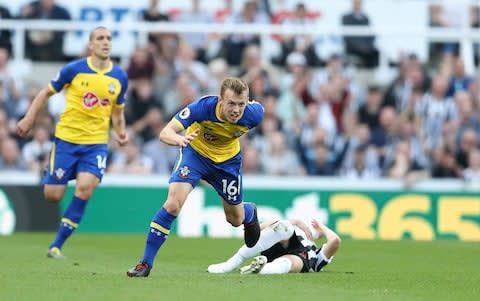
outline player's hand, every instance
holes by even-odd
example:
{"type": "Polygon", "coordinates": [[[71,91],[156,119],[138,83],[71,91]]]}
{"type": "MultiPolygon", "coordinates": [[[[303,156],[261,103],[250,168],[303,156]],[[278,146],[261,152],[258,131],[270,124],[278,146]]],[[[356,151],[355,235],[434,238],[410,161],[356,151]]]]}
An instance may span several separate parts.
{"type": "Polygon", "coordinates": [[[117,141],[120,146],[123,146],[127,144],[129,139],[128,140],[128,135],[125,131],[124,133],[118,134],[117,135],[117,139],[116,139],[117,141]]]}
{"type": "Polygon", "coordinates": [[[25,137],[28,135],[32,128],[34,120],[26,117],[23,117],[17,124],[17,134],[21,137],[25,137]]]}
{"type": "Polygon", "coordinates": [[[307,239],[312,241],[314,240],[312,232],[306,224],[302,221],[298,219],[294,219],[296,220],[292,220],[294,225],[295,225],[302,230],[305,234],[307,238],[307,239]]]}
{"type": "Polygon", "coordinates": [[[314,229],[318,231],[319,235],[319,237],[322,237],[324,235],[323,226],[320,222],[315,219],[312,219],[311,224],[314,229]]]}
{"type": "Polygon", "coordinates": [[[190,144],[193,139],[200,133],[200,129],[198,129],[193,132],[185,136],[180,136],[181,138],[179,142],[179,146],[184,147],[185,147],[190,144]]]}

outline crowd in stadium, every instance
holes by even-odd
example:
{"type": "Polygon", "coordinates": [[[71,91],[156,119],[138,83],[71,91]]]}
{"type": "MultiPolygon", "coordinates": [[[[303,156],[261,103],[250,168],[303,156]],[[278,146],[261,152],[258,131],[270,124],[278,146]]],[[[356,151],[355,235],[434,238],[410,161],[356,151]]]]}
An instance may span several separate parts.
{"type": "MultiPolygon", "coordinates": [[[[397,74],[393,81],[387,85],[357,80],[356,68],[375,68],[378,63],[378,51],[375,47],[375,37],[344,37],[345,51],[320,58],[312,37],[300,35],[275,37],[282,51],[268,63],[262,60],[259,36],[249,35],[187,34],[151,33],[148,46],[136,48],[125,68],[129,76],[129,88],[126,109],[131,141],[126,147],[120,148],[112,142],[107,172],[125,174],[169,174],[179,150],[161,143],[157,138],[159,132],[176,111],[202,95],[218,93],[220,81],[227,76],[237,76],[248,82],[251,98],[262,103],[265,109],[265,118],[258,130],[243,138],[243,174],[337,176],[352,179],[368,179],[385,178],[406,179],[408,183],[425,178],[449,178],[480,179],[480,92],[477,78],[467,73],[457,44],[438,44],[438,57],[434,63],[420,61],[415,54],[402,54],[396,64],[397,74]]],[[[23,141],[15,135],[15,123],[27,110],[29,103],[41,87],[29,84],[9,69],[11,49],[11,34],[7,29],[0,32],[0,170],[26,170],[42,172],[48,159],[55,122],[62,110],[62,94],[55,95],[36,124],[30,141],[23,141]]],[[[239,12],[228,6],[214,13],[202,10],[201,1],[193,1],[192,9],[169,14],[158,10],[158,1],[152,0],[140,18],[150,22],[189,22],[194,23],[231,22],[241,24],[285,23],[309,25],[314,23],[318,15],[307,8],[308,2],[297,4],[290,13],[283,16],[272,15],[267,1],[246,1],[239,12]]],[[[62,36],[31,31],[27,33],[29,59],[40,61],[64,60],[56,49],[62,49],[62,36]]],[[[40,0],[25,8],[19,18],[70,19],[69,13],[51,0],[40,0]]],[[[368,17],[362,10],[362,1],[352,0],[352,11],[338,18],[344,25],[369,25],[368,17]]],[[[433,6],[431,25],[446,26],[441,6],[433,6]]],[[[472,10],[471,26],[479,26],[477,10],[472,10]]],[[[0,7],[2,18],[12,17],[7,9],[0,7]]]]}

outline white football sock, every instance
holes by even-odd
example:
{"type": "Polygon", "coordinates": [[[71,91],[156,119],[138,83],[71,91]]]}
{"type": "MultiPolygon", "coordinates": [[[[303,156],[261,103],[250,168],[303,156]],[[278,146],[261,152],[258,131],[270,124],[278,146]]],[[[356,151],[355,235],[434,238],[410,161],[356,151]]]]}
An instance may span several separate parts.
{"type": "Polygon", "coordinates": [[[264,229],[261,233],[259,240],[253,247],[249,248],[243,245],[231,259],[236,263],[241,259],[243,261],[237,264],[240,264],[247,259],[254,256],[259,253],[263,251],[268,249],[277,243],[282,240],[288,240],[292,236],[294,232],[294,228],[292,224],[288,221],[284,220],[280,220],[264,229]]]}
{"type": "Polygon", "coordinates": [[[280,257],[269,263],[268,263],[260,270],[259,274],[285,274],[290,272],[292,266],[292,262],[288,259],[283,257],[280,257]]]}
{"type": "Polygon", "coordinates": [[[261,234],[258,243],[251,248],[244,245],[230,258],[226,261],[222,263],[211,265],[207,269],[211,273],[224,273],[232,271],[239,266],[246,260],[271,247],[278,242],[282,240],[287,240],[294,234],[294,226],[288,221],[284,220],[280,220],[261,231],[261,234]]]}

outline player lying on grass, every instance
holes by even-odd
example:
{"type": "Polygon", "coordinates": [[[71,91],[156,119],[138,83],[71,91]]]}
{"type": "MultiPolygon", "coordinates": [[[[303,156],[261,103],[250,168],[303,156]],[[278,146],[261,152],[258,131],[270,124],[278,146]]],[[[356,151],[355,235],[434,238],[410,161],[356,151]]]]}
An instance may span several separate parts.
{"type": "Polygon", "coordinates": [[[238,267],[246,260],[256,255],[260,252],[262,254],[255,257],[250,264],[241,268],[239,273],[244,274],[258,273],[261,274],[277,274],[294,273],[317,272],[321,271],[323,267],[331,262],[340,245],[341,241],[338,235],[328,227],[315,220],[311,220],[311,227],[301,220],[280,220],[275,222],[262,223],[260,239],[255,246],[249,248],[244,245],[230,258],[224,262],[210,265],[207,270],[211,273],[227,273],[233,271],[238,267]],[[314,241],[325,236],[326,241],[321,248],[317,248],[314,241]]]}

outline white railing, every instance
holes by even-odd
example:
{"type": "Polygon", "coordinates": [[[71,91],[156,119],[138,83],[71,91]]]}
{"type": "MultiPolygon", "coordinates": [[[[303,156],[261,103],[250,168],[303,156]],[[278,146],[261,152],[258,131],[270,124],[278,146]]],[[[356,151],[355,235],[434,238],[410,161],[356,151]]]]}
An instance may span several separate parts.
{"type": "MultiPolygon", "coordinates": [[[[357,190],[361,191],[366,190],[374,191],[397,190],[401,190],[405,189],[404,181],[397,179],[388,179],[384,178],[373,181],[359,180],[351,180],[339,177],[328,177],[312,176],[304,177],[280,176],[245,175],[243,181],[246,188],[251,189],[312,189],[357,190]]],[[[107,173],[102,181],[102,185],[124,187],[134,186],[137,187],[168,187],[168,175],[124,175],[107,173]]],[[[417,182],[407,190],[416,191],[430,191],[443,192],[454,191],[458,192],[473,191],[479,191],[479,185],[470,185],[473,183],[467,183],[461,179],[428,179],[417,182]]],[[[15,172],[0,171],[0,186],[6,186],[41,185],[42,176],[38,173],[21,171],[15,172]]],[[[71,181],[69,185],[73,186],[75,182],[71,181]]]]}
{"type": "MultiPolygon", "coordinates": [[[[191,24],[136,22],[131,21],[119,23],[96,23],[76,21],[14,20],[1,20],[0,29],[9,29],[13,31],[14,56],[21,59],[25,57],[24,50],[25,32],[29,30],[78,31],[83,32],[86,37],[93,28],[101,25],[106,26],[113,31],[124,33],[136,33],[136,43],[144,43],[149,32],[183,33],[188,32],[201,32],[227,34],[232,33],[240,33],[257,34],[261,36],[262,47],[266,47],[267,41],[271,39],[272,34],[280,35],[293,34],[310,34],[316,36],[336,36],[340,37],[344,35],[357,36],[374,35],[379,40],[388,41],[392,39],[400,39],[405,41],[403,45],[397,42],[398,51],[417,48],[428,49],[428,42],[459,42],[461,46],[461,55],[465,61],[465,65],[468,72],[474,72],[472,43],[480,41],[480,29],[473,29],[466,25],[459,28],[430,28],[426,26],[421,28],[401,24],[371,27],[343,26],[327,26],[320,24],[307,28],[303,26],[267,25],[208,24],[191,24]],[[413,37],[418,45],[409,44],[413,37]]],[[[388,62],[383,46],[389,46],[387,42],[380,46],[380,68],[386,67],[388,62]]],[[[262,52],[264,59],[269,58],[264,48],[262,52]]],[[[80,45],[78,49],[83,49],[84,45],[80,45]]]]}

